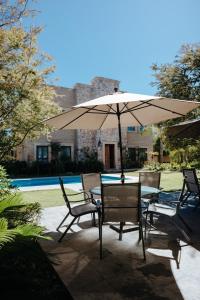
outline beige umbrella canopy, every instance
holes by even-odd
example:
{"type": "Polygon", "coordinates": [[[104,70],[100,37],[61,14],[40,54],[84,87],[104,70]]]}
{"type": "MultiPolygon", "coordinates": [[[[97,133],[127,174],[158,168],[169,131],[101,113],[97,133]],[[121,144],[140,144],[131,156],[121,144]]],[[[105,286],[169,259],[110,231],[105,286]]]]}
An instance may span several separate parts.
{"type": "Polygon", "coordinates": [[[173,118],[183,117],[190,111],[200,106],[199,102],[190,101],[173,99],[155,96],[150,96],[138,94],[117,92],[115,88],[115,93],[97,98],[77,105],[69,110],[45,121],[47,124],[58,129],[105,129],[118,127],[119,133],[120,156],[121,162],[121,175],[123,179],[124,177],[122,154],[121,127],[134,126],[141,126],[153,124],[173,118]]]}

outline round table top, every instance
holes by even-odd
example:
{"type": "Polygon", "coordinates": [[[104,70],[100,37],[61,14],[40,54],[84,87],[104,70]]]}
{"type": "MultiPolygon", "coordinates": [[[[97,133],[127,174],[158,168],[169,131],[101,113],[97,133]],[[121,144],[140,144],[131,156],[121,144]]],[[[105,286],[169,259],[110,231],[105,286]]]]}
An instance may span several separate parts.
{"type": "MultiPolygon", "coordinates": [[[[142,197],[148,195],[154,194],[158,194],[160,191],[159,189],[153,187],[145,186],[141,185],[141,195],[142,197]]],[[[93,194],[96,195],[101,195],[101,187],[99,186],[93,188],[89,191],[93,194]]]]}

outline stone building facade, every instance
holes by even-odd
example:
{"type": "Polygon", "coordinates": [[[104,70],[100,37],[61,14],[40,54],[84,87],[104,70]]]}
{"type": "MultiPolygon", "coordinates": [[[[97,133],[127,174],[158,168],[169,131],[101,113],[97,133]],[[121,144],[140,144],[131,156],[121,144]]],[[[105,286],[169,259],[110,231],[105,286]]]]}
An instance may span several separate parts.
{"type": "MultiPolygon", "coordinates": [[[[56,144],[57,142],[61,147],[63,152],[73,160],[78,154],[81,155],[81,149],[88,149],[91,151],[96,151],[98,154],[98,159],[104,162],[105,169],[119,169],[120,165],[120,156],[118,144],[119,139],[118,134],[118,129],[96,130],[57,130],[47,137],[42,135],[38,140],[31,141],[27,140],[17,149],[17,159],[27,161],[42,160],[46,160],[50,161],[53,157],[52,148],[52,143],[56,144]]],[[[113,93],[114,88],[119,88],[119,81],[102,77],[95,77],[90,84],[77,83],[73,88],[69,88],[54,86],[56,94],[55,101],[64,109],[68,108],[77,104],[108,94],[113,93]]],[[[141,128],[130,127],[128,128],[122,128],[122,140],[124,149],[132,153],[133,159],[139,159],[138,153],[149,153],[152,149],[153,140],[151,133],[147,134],[141,134],[141,128]]]]}

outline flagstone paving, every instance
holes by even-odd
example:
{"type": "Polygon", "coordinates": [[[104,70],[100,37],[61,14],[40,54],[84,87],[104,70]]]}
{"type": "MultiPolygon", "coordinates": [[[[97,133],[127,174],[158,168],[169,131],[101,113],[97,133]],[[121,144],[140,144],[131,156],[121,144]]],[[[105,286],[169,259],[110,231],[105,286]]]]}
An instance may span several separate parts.
{"type": "MultiPolygon", "coordinates": [[[[199,283],[200,273],[200,208],[188,207],[182,213],[188,223],[192,228],[192,232],[188,233],[190,237],[189,243],[174,224],[174,221],[179,222],[179,220],[173,220],[173,222],[166,216],[158,218],[156,225],[159,231],[153,231],[148,234],[145,243],[147,259],[145,264],[142,254],[142,247],[140,243],[138,245],[138,231],[125,233],[122,241],[118,241],[118,234],[112,230],[106,224],[103,228],[103,259],[99,260],[99,251],[98,228],[91,226],[91,221],[90,216],[83,216],[78,223],[73,226],[71,231],[67,234],[61,243],[56,242],[61,234],[56,232],[56,228],[67,212],[67,208],[65,206],[53,207],[44,209],[39,223],[46,226],[48,233],[52,236],[53,240],[49,241],[41,241],[41,246],[48,256],[53,266],[73,297],[78,300],[93,299],[104,299],[108,300],[117,299],[140,299],[145,300],[149,299],[162,300],[173,299],[196,300],[200,300],[200,287],[199,283]]],[[[173,197],[178,197],[174,193],[173,197]]],[[[162,198],[167,199],[166,195],[162,198]]]]}

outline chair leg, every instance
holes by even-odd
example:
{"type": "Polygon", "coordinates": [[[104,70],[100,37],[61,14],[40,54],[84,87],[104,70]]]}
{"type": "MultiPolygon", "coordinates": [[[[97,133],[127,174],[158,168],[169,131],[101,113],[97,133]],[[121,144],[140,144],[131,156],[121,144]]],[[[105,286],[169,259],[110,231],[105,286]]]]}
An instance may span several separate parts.
{"type": "Polygon", "coordinates": [[[120,226],[119,237],[120,242],[122,239],[123,230],[124,222],[120,222],[120,226]]]}
{"type": "Polygon", "coordinates": [[[67,218],[69,216],[69,212],[64,218],[57,228],[56,227],[57,232],[61,226],[67,218]]]}
{"type": "Polygon", "coordinates": [[[190,192],[186,192],[182,197],[181,201],[180,202],[181,207],[182,206],[186,203],[188,199],[191,194],[190,192]]]}
{"type": "MultiPolygon", "coordinates": [[[[150,225],[151,227],[151,223],[149,222],[148,221],[148,213],[149,215],[148,207],[145,213],[145,218],[144,222],[145,224],[144,225],[145,229],[144,227],[145,235],[145,239],[146,239],[147,225],[150,225]]],[[[141,238],[140,239],[141,241],[141,238]]]]}
{"type": "Polygon", "coordinates": [[[100,233],[101,229],[100,226],[101,228],[101,214],[98,210],[98,221],[99,235],[99,239],[100,241],[101,231],[100,233]]]}
{"type": "Polygon", "coordinates": [[[58,241],[59,242],[61,242],[63,238],[66,234],[76,219],[78,217],[74,217],[74,218],[68,226],[67,228],[62,235],[58,241]]]}
{"type": "Polygon", "coordinates": [[[143,232],[142,225],[140,222],[139,227],[139,234],[142,240],[142,244],[143,252],[144,261],[146,261],[146,257],[145,248],[144,241],[143,232]]]}
{"type": "Polygon", "coordinates": [[[141,229],[139,225],[139,235],[138,244],[141,240],[142,238],[141,229]]]}
{"type": "Polygon", "coordinates": [[[93,213],[92,214],[92,226],[96,226],[95,212],[93,213]]]}
{"type": "Polygon", "coordinates": [[[103,255],[102,254],[102,221],[100,217],[99,222],[99,232],[100,246],[100,260],[101,260],[103,255]]]}

